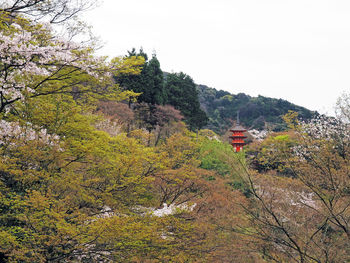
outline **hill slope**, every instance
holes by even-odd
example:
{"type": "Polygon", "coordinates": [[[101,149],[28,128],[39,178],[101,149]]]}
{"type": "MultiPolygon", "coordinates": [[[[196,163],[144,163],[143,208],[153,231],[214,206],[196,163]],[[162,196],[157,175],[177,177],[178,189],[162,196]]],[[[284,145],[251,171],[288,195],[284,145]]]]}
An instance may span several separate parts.
{"type": "Polygon", "coordinates": [[[210,88],[204,85],[197,85],[197,88],[200,102],[202,109],[206,112],[209,119],[208,123],[205,128],[210,129],[220,134],[222,134],[233,125],[238,110],[239,110],[241,123],[248,129],[265,129],[278,131],[283,130],[285,126],[281,117],[290,110],[298,112],[301,119],[309,119],[317,113],[300,106],[298,106],[285,100],[266,97],[262,96],[254,97],[241,93],[234,95],[226,91],[218,90],[214,88],[210,88]]]}

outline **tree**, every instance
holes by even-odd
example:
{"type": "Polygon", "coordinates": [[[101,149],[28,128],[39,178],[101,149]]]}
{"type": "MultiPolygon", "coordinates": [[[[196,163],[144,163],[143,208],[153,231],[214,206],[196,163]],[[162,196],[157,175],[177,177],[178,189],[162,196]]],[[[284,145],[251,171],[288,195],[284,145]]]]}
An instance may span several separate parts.
{"type": "Polygon", "coordinates": [[[199,163],[198,158],[198,145],[192,138],[179,134],[175,134],[166,140],[166,142],[160,148],[161,154],[164,158],[163,164],[165,168],[155,174],[155,185],[160,202],[159,205],[166,203],[169,205],[174,204],[180,204],[191,201],[197,196],[200,196],[206,188],[201,184],[200,169],[198,169],[199,163]]]}
{"type": "Polygon", "coordinates": [[[15,102],[22,100],[26,97],[33,97],[42,96],[50,94],[67,93],[80,94],[79,98],[85,100],[89,97],[101,98],[102,96],[109,97],[117,96],[121,93],[117,86],[112,83],[111,72],[138,72],[129,64],[136,65],[143,61],[135,59],[113,59],[110,63],[106,63],[105,58],[95,58],[92,54],[92,49],[80,47],[70,42],[64,42],[53,36],[49,28],[44,27],[42,24],[36,24],[26,19],[19,17],[10,20],[5,13],[0,13],[0,22],[9,23],[0,27],[0,105],[0,112],[4,112],[5,108],[14,107],[15,102]]]}
{"type": "Polygon", "coordinates": [[[113,101],[101,101],[98,105],[97,111],[103,113],[104,117],[98,125],[98,128],[104,130],[111,134],[117,134],[123,131],[129,132],[132,124],[134,120],[134,111],[131,110],[126,103],[120,103],[113,101]]]}
{"type": "Polygon", "coordinates": [[[340,97],[338,98],[336,106],[336,113],[338,118],[344,122],[349,123],[350,123],[350,94],[345,93],[340,97]]]}
{"type": "Polygon", "coordinates": [[[47,0],[9,0],[0,4],[0,12],[6,14],[13,19],[19,16],[27,16],[31,20],[36,21],[40,21],[45,20],[52,24],[56,24],[68,22],[72,23],[76,25],[78,14],[90,8],[97,3],[94,1],[86,0],[82,1],[74,0],[55,0],[51,1],[47,0]]]}
{"type": "Polygon", "coordinates": [[[90,261],[127,261],[180,262],[202,257],[206,251],[201,247],[207,236],[200,231],[202,225],[190,220],[193,211],[179,208],[172,214],[161,216],[154,215],[152,211],[163,202],[176,205],[190,201],[189,207],[202,197],[207,184],[200,177],[206,172],[198,168],[198,149],[194,134],[186,131],[182,134],[175,134],[159,147],[149,147],[132,136],[123,133],[112,136],[95,128],[101,117],[92,114],[88,107],[78,105],[70,94],[51,94],[51,95],[27,98],[17,108],[16,114],[7,113],[7,119],[0,122],[0,218],[0,257],[9,261],[62,262],[83,260],[90,261]],[[168,189],[164,193],[161,189],[168,189]]]}
{"type": "Polygon", "coordinates": [[[0,222],[1,244],[0,254],[12,261],[20,260],[42,262],[46,261],[57,262],[75,260],[79,257],[95,258],[109,252],[111,254],[103,255],[111,260],[120,254],[127,255],[130,248],[116,244],[120,240],[115,240],[105,232],[98,232],[106,222],[124,222],[125,228],[115,228],[114,237],[120,235],[120,231],[127,231],[131,228],[144,229],[143,235],[126,241],[133,245],[132,250],[140,249],[141,238],[145,240],[143,249],[150,237],[147,233],[158,236],[157,242],[162,243],[161,232],[154,233],[146,229],[155,227],[154,223],[147,226],[147,218],[143,219],[132,211],[136,205],[148,206],[150,197],[147,191],[151,181],[151,175],[159,169],[160,158],[153,150],[142,145],[135,139],[127,137],[123,134],[113,137],[94,128],[95,117],[90,114],[83,114],[82,108],[67,94],[33,98],[21,107],[18,107],[18,121],[2,121],[0,129],[0,152],[2,157],[0,163],[0,192],[1,200],[0,204],[1,218],[0,222]],[[129,215],[129,220],[123,219],[123,215],[129,215]],[[108,219],[103,218],[107,215],[115,217],[108,219]]]}
{"type": "Polygon", "coordinates": [[[172,134],[173,133],[180,132],[182,126],[180,122],[183,118],[183,117],[180,112],[170,105],[157,105],[156,108],[155,115],[157,120],[157,124],[155,132],[155,146],[159,143],[161,139],[165,139],[171,136],[172,134]]]}
{"type": "Polygon", "coordinates": [[[152,54],[152,59],[148,62],[146,74],[147,74],[147,78],[149,79],[149,83],[147,89],[149,95],[145,102],[148,102],[152,104],[164,105],[167,102],[166,93],[164,89],[163,77],[163,73],[160,67],[160,64],[155,54],[152,54]]]}
{"type": "Polygon", "coordinates": [[[275,131],[283,131],[287,128],[281,117],[281,116],[287,113],[289,109],[299,113],[301,119],[308,120],[318,113],[309,111],[305,108],[295,105],[285,100],[279,99],[275,99],[262,96],[254,97],[249,96],[243,93],[235,94],[230,94],[229,92],[210,88],[204,85],[198,85],[197,88],[199,92],[199,98],[201,105],[205,110],[209,118],[208,124],[205,126],[219,134],[223,134],[232,126],[235,119],[237,111],[240,111],[240,120],[244,127],[251,127],[248,129],[256,129],[260,130],[269,128],[275,131]]]}
{"type": "Polygon", "coordinates": [[[191,77],[181,72],[182,73],[172,73],[167,75],[165,84],[168,95],[168,103],[173,106],[177,109],[181,111],[185,118],[185,121],[188,125],[191,130],[199,129],[205,125],[207,121],[207,117],[204,111],[200,107],[196,86],[191,77]]]}
{"type": "Polygon", "coordinates": [[[258,141],[250,144],[247,152],[250,158],[251,166],[256,170],[260,172],[276,172],[280,175],[289,176],[293,176],[292,171],[288,168],[286,155],[290,156],[294,145],[296,145],[294,132],[289,131],[285,132],[274,133],[270,134],[267,138],[262,141],[258,141]]]}
{"type": "MultiPolygon", "coordinates": [[[[0,177],[0,260],[12,262],[73,262],[77,261],[94,262],[143,262],[187,262],[202,255],[201,245],[206,238],[199,230],[201,225],[189,220],[191,210],[179,208],[172,214],[157,216],[154,206],[162,200],[176,204],[201,197],[203,181],[197,173],[204,172],[198,168],[194,135],[182,127],[183,135],[177,135],[157,147],[150,147],[135,135],[138,131],[126,133],[114,133],[99,124],[105,120],[102,115],[96,115],[96,105],[113,119],[127,121],[120,114],[132,116],[131,110],[117,103],[139,95],[131,91],[123,91],[113,84],[111,75],[138,73],[140,64],[144,64],[144,59],[135,57],[114,59],[109,63],[93,56],[93,48],[83,48],[72,43],[59,40],[50,29],[18,14],[12,16],[9,11],[1,13],[0,34],[0,177]],[[169,189],[171,194],[164,198],[159,186],[169,189]],[[156,181],[161,177],[171,181],[156,181]]],[[[156,125],[169,128],[169,135],[175,133],[170,126],[181,117],[178,111],[168,106],[156,106],[150,103],[155,109],[156,125]]],[[[35,13],[30,7],[46,10],[47,4],[70,4],[63,1],[16,1],[11,5],[14,13],[17,9],[35,13]]],[[[151,75],[159,75],[155,59],[151,64],[151,75]]],[[[161,98],[155,94],[150,95],[157,100],[161,98]]],[[[160,78],[153,81],[160,84],[160,78]]]]}
{"type": "Polygon", "coordinates": [[[145,54],[141,48],[138,54],[134,49],[128,52],[127,58],[144,58],[144,62],[141,73],[138,75],[125,74],[121,74],[115,77],[116,82],[120,84],[123,88],[129,90],[139,93],[141,93],[137,100],[140,103],[144,102],[153,105],[157,104],[159,105],[163,105],[167,102],[165,90],[164,92],[163,73],[160,68],[160,64],[155,54],[152,57],[149,61],[146,52],[145,54]]]}
{"type": "Polygon", "coordinates": [[[252,222],[252,230],[246,233],[262,241],[260,248],[266,258],[278,262],[284,261],[293,262],[349,262],[349,251],[350,195],[348,190],[350,186],[348,167],[349,167],[350,139],[349,129],[347,125],[335,119],[320,116],[308,123],[297,123],[293,121],[296,136],[295,142],[289,149],[284,146],[279,151],[285,159],[286,166],[290,169],[295,179],[291,179],[275,176],[262,176],[249,171],[246,178],[253,197],[251,206],[245,208],[252,222]]]}

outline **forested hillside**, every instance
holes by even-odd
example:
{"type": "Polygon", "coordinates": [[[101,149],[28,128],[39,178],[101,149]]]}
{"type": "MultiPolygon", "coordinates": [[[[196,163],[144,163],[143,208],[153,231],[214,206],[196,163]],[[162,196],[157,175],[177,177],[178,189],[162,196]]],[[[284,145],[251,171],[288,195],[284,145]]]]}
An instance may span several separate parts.
{"type": "MultiPolygon", "coordinates": [[[[204,262],[267,263],[274,262],[327,263],[350,262],[350,128],[350,95],[346,94],[338,100],[337,118],[319,116],[306,122],[300,120],[297,112],[290,111],[283,116],[286,131],[270,133],[266,139],[254,141],[241,152],[235,152],[230,144],[220,141],[218,135],[210,129],[202,129],[206,120],[205,112],[200,109],[196,86],[191,77],[183,73],[163,74],[156,56],[149,60],[145,53],[132,51],[127,55],[108,60],[94,55],[94,46],[61,39],[46,21],[56,22],[67,29],[76,28],[75,19],[70,24],[70,19],[84,9],[84,1],[43,0],[39,1],[11,1],[0,5],[0,262],[86,262],[185,263],[204,262]]],[[[253,101],[275,117],[283,112],[268,107],[269,98],[251,98],[243,94],[235,95],[209,89],[214,95],[210,103],[226,104],[236,109],[231,103],[241,97],[248,103],[253,101]]],[[[290,104],[280,101],[283,110],[289,108],[290,104]]],[[[251,120],[242,112],[242,120],[251,120]]]]}
{"type": "MultiPolygon", "coordinates": [[[[181,112],[185,121],[191,130],[196,130],[204,127],[210,129],[219,134],[224,134],[233,125],[238,111],[240,112],[240,119],[243,125],[250,129],[281,131],[287,129],[281,117],[291,110],[299,113],[299,119],[310,120],[317,113],[291,103],[285,100],[263,97],[264,96],[252,97],[243,93],[234,95],[226,91],[218,90],[202,85],[196,85],[191,77],[183,72],[177,73],[168,73],[161,70],[160,64],[155,53],[149,61],[147,54],[142,49],[138,52],[133,48],[124,58],[139,57],[145,60],[140,75],[120,74],[114,78],[123,89],[141,93],[137,98],[137,103],[147,103],[150,107],[151,115],[155,115],[154,110],[154,105],[171,105],[181,112]]],[[[149,125],[154,125],[157,120],[151,120],[149,125]]]]}
{"type": "Polygon", "coordinates": [[[181,112],[183,117],[190,130],[197,130],[203,127],[207,122],[207,117],[204,111],[200,108],[200,104],[198,98],[198,92],[196,89],[196,85],[191,77],[184,73],[163,73],[160,67],[160,64],[155,54],[152,57],[152,59],[148,60],[148,56],[142,49],[138,52],[134,49],[129,51],[125,58],[130,58],[134,57],[143,58],[145,62],[143,63],[141,73],[137,75],[124,73],[114,77],[115,81],[120,85],[122,89],[140,93],[137,98],[137,102],[147,104],[150,112],[149,123],[152,126],[156,125],[157,120],[152,120],[152,116],[156,115],[154,111],[156,107],[155,105],[171,105],[181,112]]]}
{"type": "Polygon", "coordinates": [[[249,129],[256,129],[260,130],[264,129],[269,130],[278,131],[286,129],[282,116],[290,110],[298,112],[300,119],[309,120],[317,114],[317,113],[291,103],[285,100],[265,97],[261,96],[256,97],[252,97],[243,93],[236,94],[232,94],[226,91],[218,90],[214,88],[210,88],[204,85],[198,85],[197,88],[199,92],[199,98],[201,106],[205,111],[209,119],[207,124],[205,127],[221,134],[225,133],[233,124],[236,119],[236,115],[239,110],[240,120],[245,127],[249,129]]]}

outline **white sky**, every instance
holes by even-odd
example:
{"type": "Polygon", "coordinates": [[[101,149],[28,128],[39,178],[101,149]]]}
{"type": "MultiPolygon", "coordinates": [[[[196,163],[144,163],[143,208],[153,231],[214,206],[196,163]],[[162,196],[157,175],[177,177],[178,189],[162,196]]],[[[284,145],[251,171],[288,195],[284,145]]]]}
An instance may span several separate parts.
{"type": "Polygon", "coordinates": [[[350,0],[178,0],[174,1],[164,0],[105,0],[99,7],[86,13],[83,19],[93,26],[93,30],[104,43],[104,47],[99,51],[99,55],[118,56],[124,55],[134,47],[138,49],[142,47],[150,56],[155,50],[163,71],[174,72],[182,71],[192,77],[196,83],[228,91],[235,94],[243,92],[252,96],[260,95],[283,99],[322,113],[333,114],[333,107],[337,98],[344,92],[350,92],[350,0]]]}

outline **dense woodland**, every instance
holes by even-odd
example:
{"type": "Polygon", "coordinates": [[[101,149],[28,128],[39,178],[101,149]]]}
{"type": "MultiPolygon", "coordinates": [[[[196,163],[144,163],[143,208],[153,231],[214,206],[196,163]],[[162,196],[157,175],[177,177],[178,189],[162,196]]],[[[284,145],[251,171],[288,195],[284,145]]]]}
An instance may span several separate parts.
{"type": "Polygon", "coordinates": [[[262,96],[254,97],[241,93],[235,95],[225,91],[219,90],[202,85],[198,85],[199,96],[200,104],[207,114],[208,118],[208,124],[204,127],[214,131],[219,134],[225,133],[233,124],[236,119],[236,113],[239,112],[242,124],[249,129],[276,131],[281,131],[287,128],[282,118],[282,116],[286,114],[291,110],[298,113],[299,119],[308,120],[318,115],[317,112],[313,112],[303,107],[291,103],[285,100],[270,98],[262,96]]]}
{"type": "Polygon", "coordinates": [[[203,127],[207,122],[207,117],[205,112],[201,109],[198,96],[196,85],[191,77],[182,72],[178,73],[163,73],[156,55],[152,55],[152,59],[148,60],[148,56],[141,50],[137,53],[134,48],[133,50],[128,52],[128,55],[124,58],[132,58],[134,57],[143,58],[145,61],[142,67],[140,74],[120,74],[114,77],[117,84],[119,84],[122,90],[127,90],[140,93],[136,100],[139,103],[134,107],[139,107],[139,104],[143,105],[147,104],[150,112],[148,119],[148,124],[153,128],[157,124],[157,120],[152,117],[157,115],[155,105],[168,105],[172,106],[181,113],[184,118],[184,120],[190,130],[197,130],[203,127]]]}
{"type": "Polygon", "coordinates": [[[73,18],[91,4],[87,1],[47,0],[19,0],[0,3],[0,262],[248,262],[290,262],[311,263],[350,262],[350,94],[344,94],[337,104],[337,118],[322,116],[313,117],[311,112],[283,101],[261,97],[252,98],[243,94],[234,95],[199,86],[199,94],[191,77],[184,73],[163,73],[155,54],[151,59],[142,51],[130,50],[127,55],[110,59],[95,57],[93,42],[79,44],[59,38],[52,28],[52,24],[58,24],[66,29],[67,35],[74,35],[82,24],[73,18]],[[252,141],[241,153],[234,153],[230,144],[221,141],[218,133],[225,129],[224,120],[233,118],[231,113],[240,108],[242,121],[247,125],[253,125],[260,116],[274,124],[277,116],[283,115],[284,130],[269,133],[265,139],[252,141]],[[248,113],[242,110],[243,104],[233,103],[239,99],[251,106],[248,113]],[[211,129],[203,129],[207,123],[211,129]],[[215,121],[214,114],[221,116],[215,121]]]}

